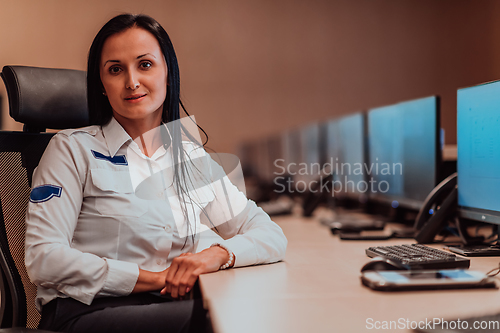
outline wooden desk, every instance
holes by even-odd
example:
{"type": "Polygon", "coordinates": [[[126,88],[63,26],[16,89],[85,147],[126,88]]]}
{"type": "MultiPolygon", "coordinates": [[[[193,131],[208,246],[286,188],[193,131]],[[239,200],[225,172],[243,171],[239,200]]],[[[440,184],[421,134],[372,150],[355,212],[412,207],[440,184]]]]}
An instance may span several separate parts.
{"type": "MultiPolygon", "coordinates": [[[[409,243],[414,243],[410,240],[368,241],[342,241],[331,235],[328,229],[315,220],[292,217],[282,217],[274,219],[283,229],[289,241],[285,261],[280,263],[227,270],[200,276],[200,285],[206,305],[210,312],[215,332],[219,333],[248,332],[351,332],[378,331],[374,329],[367,329],[367,320],[380,321],[397,321],[401,319],[411,321],[432,320],[439,317],[448,320],[490,313],[500,312],[500,294],[498,290],[490,289],[406,292],[377,292],[362,286],[360,282],[360,269],[369,259],[365,254],[365,249],[370,246],[409,243]]],[[[471,269],[486,272],[498,266],[498,258],[472,258],[471,269]]],[[[401,332],[412,330],[395,330],[401,332]]]]}

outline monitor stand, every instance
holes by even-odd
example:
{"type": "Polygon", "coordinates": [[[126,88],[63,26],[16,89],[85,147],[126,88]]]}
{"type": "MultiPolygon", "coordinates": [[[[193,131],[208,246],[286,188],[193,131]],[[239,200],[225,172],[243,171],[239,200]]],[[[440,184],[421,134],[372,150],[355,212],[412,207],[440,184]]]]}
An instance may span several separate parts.
{"type": "MultiPolygon", "coordinates": [[[[467,229],[469,227],[467,221],[464,220],[457,217],[454,218],[455,225],[458,231],[460,238],[464,246],[490,246],[490,243],[485,243],[485,237],[481,235],[482,236],[471,236],[467,229]]],[[[494,232],[497,236],[497,240],[500,231],[499,226],[494,226],[494,232]]]]}
{"type": "Polygon", "coordinates": [[[467,222],[456,217],[455,219],[455,223],[462,241],[462,245],[452,246],[448,246],[449,250],[458,254],[471,257],[479,257],[496,256],[500,256],[500,246],[499,242],[500,230],[500,226],[496,225],[492,225],[493,231],[492,236],[496,235],[496,239],[494,243],[487,243],[484,236],[472,236],[468,233],[467,228],[467,222]]]}

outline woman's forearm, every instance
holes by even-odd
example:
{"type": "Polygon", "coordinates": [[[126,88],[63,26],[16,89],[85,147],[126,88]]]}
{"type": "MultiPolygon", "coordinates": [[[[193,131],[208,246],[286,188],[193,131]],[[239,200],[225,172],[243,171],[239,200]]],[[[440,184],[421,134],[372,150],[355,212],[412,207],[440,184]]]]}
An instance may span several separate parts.
{"type": "Polygon", "coordinates": [[[139,269],[139,274],[138,279],[132,293],[136,293],[152,291],[161,290],[165,285],[166,271],[157,272],[153,272],[139,269]]]}

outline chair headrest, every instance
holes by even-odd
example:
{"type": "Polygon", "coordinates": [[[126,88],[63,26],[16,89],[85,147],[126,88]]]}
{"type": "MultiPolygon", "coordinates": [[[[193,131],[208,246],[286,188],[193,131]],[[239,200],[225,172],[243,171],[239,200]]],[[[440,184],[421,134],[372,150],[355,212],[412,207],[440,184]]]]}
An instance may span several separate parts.
{"type": "Polygon", "coordinates": [[[44,132],[45,128],[56,129],[78,128],[89,125],[89,116],[86,91],[86,72],[77,70],[44,68],[21,66],[4,66],[0,75],[3,79],[7,89],[10,116],[17,121],[25,124],[25,128],[34,129],[44,132]]]}

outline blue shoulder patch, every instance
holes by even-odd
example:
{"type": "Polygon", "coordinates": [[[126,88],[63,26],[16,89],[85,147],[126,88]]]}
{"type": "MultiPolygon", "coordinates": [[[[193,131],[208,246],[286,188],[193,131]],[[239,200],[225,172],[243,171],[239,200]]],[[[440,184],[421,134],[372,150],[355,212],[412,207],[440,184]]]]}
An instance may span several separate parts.
{"type": "Polygon", "coordinates": [[[62,192],[62,187],[54,185],[42,185],[32,189],[30,195],[30,201],[34,203],[39,203],[44,202],[50,200],[52,197],[57,196],[55,197],[60,197],[62,192]]]}
{"type": "Polygon", "coordinates": [[[127,166],[128,164],[125,155],[116,155],[113,157],[104,155],[104,154],[91,150],[92,153],[95,158],[98,159],[105,160],[113,164],[118,165],[122,165],[127,166]]]}

